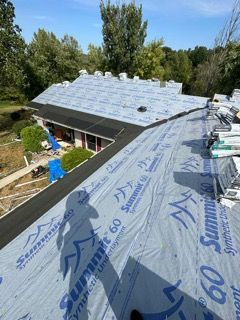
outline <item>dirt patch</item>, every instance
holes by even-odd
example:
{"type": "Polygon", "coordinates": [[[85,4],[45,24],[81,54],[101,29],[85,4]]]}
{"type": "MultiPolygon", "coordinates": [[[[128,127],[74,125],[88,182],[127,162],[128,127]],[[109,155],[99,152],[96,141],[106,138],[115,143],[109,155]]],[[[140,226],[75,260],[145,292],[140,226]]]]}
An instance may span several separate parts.
{"type": "Polygon", "coordinates": [[[31,178],[31,172],[23,177],[17,180],[12,183],[1,189],[0,190],[0,198],[4,197],[8,197],[4,199],[0,199],[0,216],[13,209],[20,204],[25,201],[32,197],[35,194],[50,184],[49,181],[49,174],[47,174],[43,175],[36,179],[31,178]],[[32,183],[17,187],[19,186],[16,185],[22,184],[27,182],[32,182],[32,183]],[[35,181],[39,179],[43,179],[39,181],[35,181]],[[11,196],[14,195],[13,197],[9,197],[10,196],[11,196]]]}
{"type": "Polygon", "coordinates": [[[5,146],[1,146],[0,149],[0,177],[3,176],[7,175],[24,167],[25,167],[25,162],[23,157],[24,155],[24,149],[21,143],[15,143],[5,146]]]}

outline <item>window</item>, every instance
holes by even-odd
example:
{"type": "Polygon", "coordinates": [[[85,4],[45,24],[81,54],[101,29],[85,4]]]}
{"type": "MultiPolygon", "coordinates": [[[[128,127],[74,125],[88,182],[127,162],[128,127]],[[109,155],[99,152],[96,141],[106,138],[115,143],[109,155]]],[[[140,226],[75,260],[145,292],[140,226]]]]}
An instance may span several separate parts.
{"type": "Polygon", "coordinates": [[[87,146],[88,149],[93,151],[96,152],[96,137],[92,135],[86,134],[87,146]]]}

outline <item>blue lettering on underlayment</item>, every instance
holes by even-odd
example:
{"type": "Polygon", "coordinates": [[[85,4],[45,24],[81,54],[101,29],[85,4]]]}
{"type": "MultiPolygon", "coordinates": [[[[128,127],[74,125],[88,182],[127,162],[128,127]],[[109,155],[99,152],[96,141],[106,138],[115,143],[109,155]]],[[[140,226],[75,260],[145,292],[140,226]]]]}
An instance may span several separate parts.
{"type": "Polygon", "coordinates": [[[26,264],[32,260],[47,244],[56,234],[59,230],[61,228],[72,218],[74,214],[74,210],[72,209],[64,214],[63,218],[53,217],[50,222],[45,224],[37,225],[36,231],[30,234],[23,249],[24,253],[17,259],[16,264],[16,269],[21,270],[25,268],[26,264]]]}
{"type": "Polygon", "coordinates": [[[187,191],[180,194],[181,198],[178,200],[167,204],[173,207],[176,211],[170,213],[170,216],[174,218],[179,222],[186,228],[184,229],[188,229],[188,224],[191,223],[196,223],[196,221],[192,211],[188,208],[188,204],[190,203],[192,205],[197,206],[197,203],[193,197],[192,190],[187,191]]]}

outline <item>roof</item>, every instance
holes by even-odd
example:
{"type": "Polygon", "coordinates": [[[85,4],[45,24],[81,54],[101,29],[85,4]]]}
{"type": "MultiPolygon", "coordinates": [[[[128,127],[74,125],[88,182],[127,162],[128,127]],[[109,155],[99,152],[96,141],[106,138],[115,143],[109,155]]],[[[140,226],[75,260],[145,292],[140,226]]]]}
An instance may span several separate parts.
{"type": "Polygon", "coordinates": [[[236,107],[240,108],[240,95],[235,93],[234,95],[234,92],[238,90],[239,89],[235,89],[232,96],[225,95],[221,94],[215,94],[213,100],[218,100],[220,104],[221,103],[226,104],[236,107]]]}
{"type": "Polygon", "coordinates": [[[169,87],[162,88],[158,83],[141,80],[134,82],[131,78],[123,81],[113,77],[106,77],[102,76],[98,77],[90,75],[85,75],[80,77],[68,85],[53,85],[46,90],[31,102],[41,104],[47,104],[96,115],[106,118],[112,119],[145,127],[160,120],[167,119],[176,114],[196,108],[206,107],[208,99],[203,97],[198,97],[178,94],[179,87],[171,87],[175,84],[170,82],[169,87]],[[138,108],[142,106],[147,107],[147,112],[139,112],[138,108]]]}
{"type": "Polygon", "coordinates": [[[98,116],[64,108],[54,106],[50,105],[43,105],[35,115],[46,120],[53,121],[66,126],[82,131],[94,134],[95,135],[114,140],[119,133],[127,128],[131,130],[137,130],[141,128],[132,124],[122,122],[98,116]]]}
{"type": "MultiPolygon", "coordinates": [[[[143,314],[143,319],[164,319],[171,316],[177,319],[235,319],[236,315],[240,284],[236,275],[239,269],[239,221],[238,208],[227,209],[212,199],[214,175],[218,162],[209,158],[206,153],[205,141],[207,132],[215,121],[205,119],[206,110],[202,110],[144,131],[122,149],[96,171],[82,178],[76,170],[74,183],[69,193],[63,198],[47,208],[43,200],[44,214],[0,251],[1,271],[0,297],[4,308],[3,320],[26,316],[38,319],[61,319],[66,314],[66,319],[70,319],[74,315],[83,319],[129,319],[130,310],[137,309],[143,314]]],[[[66,181],[66,188],[69,188],[69,175],[61,181],[59,185],[66,181]]]]}

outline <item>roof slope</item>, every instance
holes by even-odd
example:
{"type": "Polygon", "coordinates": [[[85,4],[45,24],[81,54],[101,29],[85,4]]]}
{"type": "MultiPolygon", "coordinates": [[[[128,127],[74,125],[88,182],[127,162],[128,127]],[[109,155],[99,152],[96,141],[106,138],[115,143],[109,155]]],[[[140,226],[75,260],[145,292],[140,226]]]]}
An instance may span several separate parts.
{"type": "Polygon", "coordinates": [[[181,118],[145,131],[71,192],[4,248],[0,251],[1,273],[0,297],[5,310],[2,319],[14,319],[24,315],[38,319],[62,319],[66,313],[65,319],[88,319],[129,319],[130,310],[137,308],[147,320],[171,318],[176,319],[235,319],[240,286],[239,279],[235,276],[239,271],[239,214],[223,207],[213,200],[213,184],[214,162],[207,157],[205,145],[207,123],[204,117],[206,111],[199,111],[181,118]]]}
{"type": "Polygon", "coordinates": [[[53,85],[46,90],[32,101],[29,106],[40,104],[48,104],[95,115],[103,117],[133,124],[145,127],[160,120],[167,119],[176,114],[193,109],[206,106],[207,98],[183,95],[176,93],[176,88],[167,87],[163,88],[153,82],[149,82],[141,80],[137,82],[130,80],[121,81],[116,78],[97,77],[90,75],[79,76],[73,83],[66,86],[58,85],[53,85]],[[139,112],[137,109],[142,106],[147,107],[147,112],[139,112]]]}

